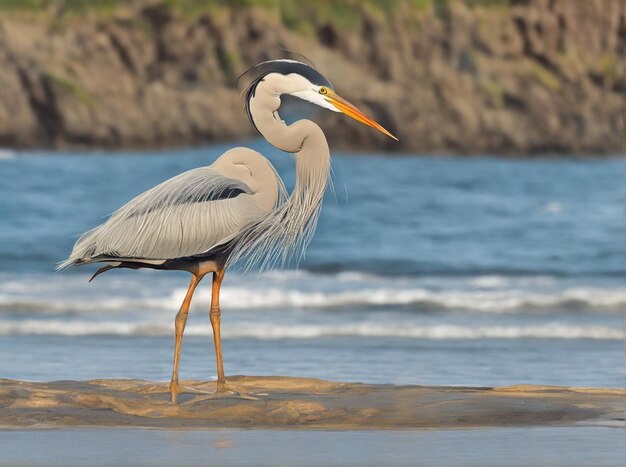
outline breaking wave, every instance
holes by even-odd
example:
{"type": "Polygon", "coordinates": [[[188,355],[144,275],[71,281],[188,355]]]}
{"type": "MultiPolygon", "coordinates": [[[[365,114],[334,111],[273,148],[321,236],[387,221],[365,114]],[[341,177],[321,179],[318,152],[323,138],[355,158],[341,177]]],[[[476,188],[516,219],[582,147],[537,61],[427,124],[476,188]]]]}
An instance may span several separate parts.
{"type": "MultiPolygon", "coordinates": [[[[222,334],[224,338],[273,340],[288,339],[304,339],[330,337],[378,337],[429,339],[437,340],[458,339],[583,339],[618,340],[624,337],[622,330],[606,326],[582,326],[553,323],[542,325],[518,326],[495,325],[481,326],[394,324],[386,324],[369,323],[329,325],[306,324],[230,323],[223,327],[222,334]]],[[[75,336],[106,335],[129,336],[172,336],[174,325],[161,323],[136,323],[107,321],[103,322],[50,320],[25,320],[12,322],[0,322],[0,335],[52,335],[75,336]]],[[[189,325],[185,331],[186,335],[207,336],[211,333],[209,325],[189,325]]]]}
{"type": "MultiPolygon", "coordinates": [[[[349,284],[337,290],[309,290],[273,283],[265,288],[226,286],[222,290],[221,303],[224,310],[279,309],[399,308],[421,311],[454,310],[499,313],[512,313],[528,311],[573,310],[621,312],[626,310],[626,288],[576,287],[554,290],[523,290],[504,288],[484,289],[454,288],[437,290],[409,284],[402,287],[392,287],[357,284],[349,284]]],[[[65,293],[60,296],[48,296],[44,293],[28,294],[5,293],[0,289],[0,312],[63,313],[123,312],[147,310],[160,310],[175,311],[183,300],[185,288],[176,288],[172,293],[162,294],[164,289],[154,290],[154,294],[147,296],[128,296],[136,289],[131,286],[127,289],[105,290],[90,290],[95,293],[65,293]]],[[[194,308],[207,309],[210,304],[210,289],[206,287],[197,291],[193,304],[194,308]]]]}

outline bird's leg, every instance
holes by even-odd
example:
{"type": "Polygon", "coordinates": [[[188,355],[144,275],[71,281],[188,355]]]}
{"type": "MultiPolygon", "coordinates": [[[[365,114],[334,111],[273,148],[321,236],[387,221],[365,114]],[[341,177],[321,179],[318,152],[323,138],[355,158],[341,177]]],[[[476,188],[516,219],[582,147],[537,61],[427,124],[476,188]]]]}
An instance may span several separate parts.
{"type": "Polygon", "coordinates": [[[247,394],[238,391],[234,388],[227,386],[224,375],[221,346],[220,323],[221,314],[219,302],[219,294],[221,285],[225,271],[222,269],[213,273],[212,296],[210,315],[210,319],[213,331],[217,365],[217,383],[215,392],[209,392],[202,389],[197,386],[187,388],[190,392],[209,395],[203,399],[223,398],[221,397],[249,400],[259,400],[259,398],[268,394],[247,394]]]}
{"type": "Polygon", "coordinates": [[[216,355],[217,367],[217,385],[218,391],[223,388],[224,388],[225,382],[222,358],[220,327],[220,323],[221,315],[219,303],[219,294],[222,281],[224,274],[224,268],[218,271],[213,273],[212,294],[212,299],[210,313],[210,319],[213,331],[216,355]]]}
{"type": "Polygon", "coordinates": [[[172,376],[169,388],[172,402],[176,403],[179,390],[178,375],[180,350],[181,346],[183,333],[185,328],[187,317],[193,294],[198,284],[201,280],[203,276],[201,275],[192,274],[192,276],[188,290],[180,309],[175,318],[175,346],[172,376]]]}
{"type": "MultiPolygon", "coordinates": [[[[199,400],[218,398],[234,398],[246,400],[259,400],[259,397],[268,395],[266,394],[250,394],[242,393],[231,387],[227,386],[224,376],[221,345],[220,326],[220,321],[221,315],[219,303],[219,294],[221,285],[225,272],[223,269],[213,273],[212,299],[210,313],[210,319],[213,330],[217,365],[217,383],[215,392],[206,391],[197,386],[185,388],[190,392],[198,394],[206,394],[207,396],[199,400]]],[[[192,401],[197,402],[198,398],[192,401]]]]}

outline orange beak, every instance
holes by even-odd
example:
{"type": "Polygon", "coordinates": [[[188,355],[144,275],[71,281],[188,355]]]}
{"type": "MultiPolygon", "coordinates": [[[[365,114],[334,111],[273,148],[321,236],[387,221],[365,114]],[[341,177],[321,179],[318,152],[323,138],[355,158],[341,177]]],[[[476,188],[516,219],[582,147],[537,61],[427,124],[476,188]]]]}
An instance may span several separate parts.
{"type": "Polygon", "coordinates": [[[346,100],[335,94],[329,91],[329,94],[325,96],[326,100],[332,104],[336,108],[340,111],[358,121],[376,129],[397,141],[400,141],[396,137],[379,124],[367,116],[355,106],[346,100]]]}

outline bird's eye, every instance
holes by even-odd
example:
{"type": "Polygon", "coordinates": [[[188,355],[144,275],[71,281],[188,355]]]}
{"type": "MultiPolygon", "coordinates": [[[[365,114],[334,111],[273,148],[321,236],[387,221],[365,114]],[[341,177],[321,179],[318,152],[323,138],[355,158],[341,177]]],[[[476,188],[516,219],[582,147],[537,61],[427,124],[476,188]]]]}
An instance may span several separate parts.
{"type": "Polygon", "coordinates": [[[328,88],[324,86],[323,86],[319,89],[319,93],[323,95],[327,95],[328,93],[328,88]]]}

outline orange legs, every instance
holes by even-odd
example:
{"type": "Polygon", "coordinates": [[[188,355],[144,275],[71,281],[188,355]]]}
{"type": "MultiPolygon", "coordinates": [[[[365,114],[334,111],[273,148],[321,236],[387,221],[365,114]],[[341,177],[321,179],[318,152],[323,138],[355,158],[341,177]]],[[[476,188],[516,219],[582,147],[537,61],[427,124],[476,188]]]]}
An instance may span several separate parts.
{"type": "MultiPolygon", "coordinates": [[[[179,390],[178,372],[179,366],[179,361],[182,339],[193,294],[197,286],[206,273],[198,274],[193,273],[186,296],[175,319],[175,346],[172,376],[169,388],[172,402],[176,403],[179,390]]],[[[219,293],[223,277],[225,271],[223,269],[213,273],[212,298],[210,313],[210,319],[213,331],[217,363],[218,385],[218,391],[224,388],[225,382],[222,357],[220,330],[220,321],[221,315],[219,303],[219,293]]]]}
{"type": "Polygon", "coordinates": [[[175,350],[172,376],[169,388],[172,402],[176,403],[179,390],[178,375],[180,350],[181,346],[183,333],[185,328],[187,317],[193,294],[197,286],[204,276],[192,274],[191,281],[185,298],[175,319],[175,350]]]}
{"type": "Polygon", "coordinates": [[[212,299],[210,313],[210,319],[213,331],[217,364],[217,380],[218,390],[224,386],[225,382],[223,366],[221,345],[220,326],[221,313],[219,303],[219,293],[223,277],[225,272],[223,269],[213,273],[212,294],[212,299]]]}

